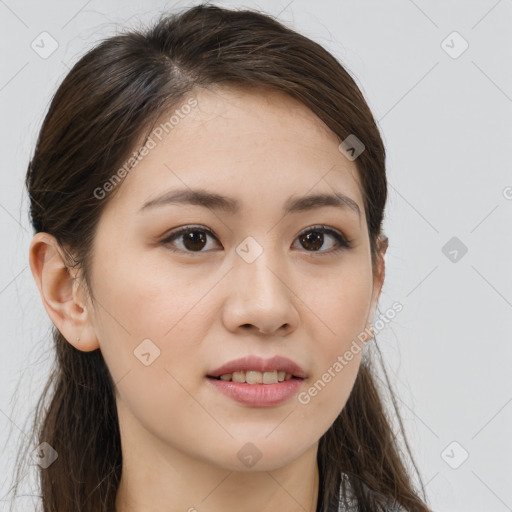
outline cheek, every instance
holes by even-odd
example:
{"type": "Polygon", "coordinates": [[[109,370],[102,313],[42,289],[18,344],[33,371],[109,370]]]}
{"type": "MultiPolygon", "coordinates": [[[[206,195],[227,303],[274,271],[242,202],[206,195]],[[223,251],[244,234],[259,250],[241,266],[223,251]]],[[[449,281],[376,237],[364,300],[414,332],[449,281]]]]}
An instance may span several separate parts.
{"type": "Polygon", "coordinates": [[[352,267],[350,274],[339,273],[336,279],[331,279],[325,289],[325,293],[309,295],[307,304],[311,309],[311,315],[315,315],[316,321],[311,323],[312,329],[310,336],[313,344],[311,348],[311,359],[314,365],[313,376],[309,386],[297,400],[308,409],[307,415],[316,415],[326,421],[326,429],[332,423],[345,405],[357,376],[364,344],[362,338],[371,301],[372,281],[369,269],[362,267],[352,267]]]}
{"type": "MultiPolygon", "coordinates": [[[[358,372],[363,348],[363,344],[356,338],[360,331],[356,327],[354,320],[352,320],[352,325],[344,325],[339,327],[337,336],[322,340],[317,346],[313,353],[315,362],[314,369],[303,390],[298,394],[297,399],[300,408],[303,409],[302,424],[315,430],[316,435],[321,436],[332,424],[344,408],[352,390],[358,372]]],[[[351,318],[346,317],[349,323],[351,318]]]]}
{"type": "Polygon", "coordinates": [[[191,312],[201,295],[204,280],[198,279],[192,284],[189,273],[179,268],[174,268],[162,258],[156,260],[128,245],[123,251],[104,250],[104,259],[98,252],[95,270],[95,294],[102,307],[106,323],[114,323],[133,339],[138,338],[153,337],[161,339],[191,312]]]}
{"type": "Polygon", "coordinates": [[[161,414],[162,404],[173,405],[174,409],[189,401],[178,383],[185,385],[197,376],[192,373],[203,372],[200,354],[202,340],[206,339],[209,328],[209,316],[212,310],[211,297],[208,292],[213,286],[212,279],[197,279],[191,284],[190,273],[179,271],[170,272],[161,262],[155,269],[140,258],[137,265],[134,257],[122,259],[118,255],[117,264],[107,271],[108,266],[97,267],[95,296],[100,304],[97,326],[97,332],[102,352],[114,382],[122,381],[125,387],[118,386],[123,399],[141,411],[141,417],[149,417],[161,414]]]}
{"type": "MultiPolygon", "coordinates": [[[[321,340],[318,345],[322,347],[322,354],[332,357],[342,351],[365,329],[371,304],[372,290],[372,279],[371,270],[364,265],[354,265],[342,269],[333,276],[322,281],[323,286],[308,295],[304,290],[303,295],[307,297],[306,304],[310,310],[311,318],[316,318],[309,323],[317,330],[311,335],[311,339],[321,340]]],[[[326,362],[325,357],[321,357],[322,363],[326,362]]]]}

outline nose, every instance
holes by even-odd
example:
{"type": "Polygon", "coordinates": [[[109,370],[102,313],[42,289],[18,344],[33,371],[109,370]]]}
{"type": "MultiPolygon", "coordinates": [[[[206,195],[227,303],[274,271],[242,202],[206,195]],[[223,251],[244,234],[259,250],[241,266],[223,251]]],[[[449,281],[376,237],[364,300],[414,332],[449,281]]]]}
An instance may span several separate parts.
{"type": "Polygon", "coordinates": [[[294,331],[299,324],[299,314],[296,305],[299,300],[293,290],[293,285],[290,273],[285,270],[283,265],[278,265],[277,260],[266,255],[268,251],[264,251],[255,261],[249,263],[242,258],[235,258],[234,268],[229,274],[229,284],[226,288],[226,299],[223,305],[222,318],[225,327],[232,332],[253,330],[258,333],[284,336],[294,331]]]}

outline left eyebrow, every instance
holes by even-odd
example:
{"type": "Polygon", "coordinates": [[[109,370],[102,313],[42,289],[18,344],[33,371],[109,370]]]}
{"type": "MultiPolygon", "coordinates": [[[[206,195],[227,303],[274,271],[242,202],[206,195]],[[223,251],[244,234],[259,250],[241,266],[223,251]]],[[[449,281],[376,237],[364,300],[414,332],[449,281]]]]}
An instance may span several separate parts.
{"type": "MultiPolygon", "coordinates": [[[[154,207],[172,204],[188,204],[205,207],[210,209],[221,210],[232,215],[239,213],[241,210],[241,204],[239,200],[201,189],[181,189],[169,191],[158,197],[147,202],[141,207],[139,211],[143,211],[154,207]]],[[[297,197],[291,197],[284,203],[283,210],[283,214],[302,212],[329,206],[351,211],[356,213],[361,218],[361,211],[359,205],[354,200],[347,196],[338,192],[333,195],[322,193],[297,197]]]]}

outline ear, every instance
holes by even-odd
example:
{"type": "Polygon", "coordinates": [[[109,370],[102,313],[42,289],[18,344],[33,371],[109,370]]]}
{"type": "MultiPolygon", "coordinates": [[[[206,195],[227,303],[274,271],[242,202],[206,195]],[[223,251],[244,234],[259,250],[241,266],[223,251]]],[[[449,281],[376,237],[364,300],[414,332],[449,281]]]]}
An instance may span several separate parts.
{"type": "Polygon", "coordinates": [[[378,252],[376,260],[376,267],[373,278],[373,288],[370,308],[367,320],[367,330],[371,333],[368,337],[368,341],[373,335],[373,320],[383,284],[385,276],[385,256],[389,243],[388,237],[382,234],[377,241],[378,252]]]}
{"type": "Polygon", "coordinates": [[[98,349],[99,345],[91,320],[91,316],[86,307],[77,285],[77,271],[73,269],[68,269],[66,256],[54,236],[43,232],[39,232],[34,235],[29,248],[29,261],[31,270],[39,290],[44,307],[53,323],[70,344],[79,350],[86,352],[98,349]]]}

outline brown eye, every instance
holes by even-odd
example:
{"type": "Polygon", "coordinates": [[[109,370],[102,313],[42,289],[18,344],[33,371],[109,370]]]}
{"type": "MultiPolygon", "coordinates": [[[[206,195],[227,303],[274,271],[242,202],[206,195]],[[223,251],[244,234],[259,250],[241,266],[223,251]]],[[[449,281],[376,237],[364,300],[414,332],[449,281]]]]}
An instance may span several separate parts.
{"type": "Polygon", "coordinates": [[[324,234],[317,232],[310,232],[300,237],[301,244],[306,248],[316,251],[320,249],[324,243],[324,234]]]}
{"type": "Polygon", "coordinates": [[[191,250],[194,251],[203,249],[206,244],[206,237],[203,232],[199,231],[190,231],[182,234],[183,238],[183,243],[187,250],[191,250]]]}
{"type": "Polygon", "coordinates": [[[172,233],[166,238],[161,243],[171,246],[176,244],[175,240],[181,241],[181,246],[177,249],[170,247],[171,250],[176,251],[190,252],[191,253],[208,252],[203,250],[207,244],[209,236],[216,238],[211,231],[207,229],[199,227],[190,227],[190,226],[178,230],[172,233]]]}
{"type": "Polygon", "coordinates": [[[303,232],[297,238],[305,249],[309,252],[317,252],[321,254],[328,253],[335,253],[341,250],[352,247],[351,246],[350,242],[339,232],[324,226],[314,226],[303,232]],[[335,248],[331,250],[328,246],[327,250],[319,250],[324,246],[326,239],[325,235],[329,235],[334,240],[334,244],[330,243],[332,248],[333,244],[335,248]]]}

